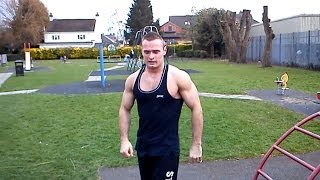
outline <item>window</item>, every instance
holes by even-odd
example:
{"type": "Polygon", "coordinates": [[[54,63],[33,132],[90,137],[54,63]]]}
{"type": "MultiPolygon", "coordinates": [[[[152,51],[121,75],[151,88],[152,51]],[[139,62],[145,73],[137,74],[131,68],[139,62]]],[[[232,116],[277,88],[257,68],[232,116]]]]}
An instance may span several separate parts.
{"type": "Polygon", "coordinates": [[[173,30],[172,26],[168,26],[168,31],[173,31],[173,30]]]}
{"type": "Polygon", "coordinates": [[[59,40],[60,38],[60,36],[58,35],[52,35],[52,40],[59,40]]]}
{"type": "Polygon", "coordinates": [[[184,23],[187,27],[188,25],[189,27],[190,23],[189,21],[185,21],[184,23]]]}
{"type": "Polygon", "coordinates": [[[85,35],[78,35],[78,39],[85,39],[85,35]]]}

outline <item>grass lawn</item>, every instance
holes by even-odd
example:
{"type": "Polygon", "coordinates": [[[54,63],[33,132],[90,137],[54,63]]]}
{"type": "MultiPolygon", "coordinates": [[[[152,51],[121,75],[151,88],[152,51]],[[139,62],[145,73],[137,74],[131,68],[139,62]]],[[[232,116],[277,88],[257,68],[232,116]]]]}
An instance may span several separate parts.
{"type": "MultiPolygon", "coordinates": [[[[0,179],[97,179],[97,169],[102,166],[109,167],[125,166],[137,164],[137,158],[121,159],[119,152],[118,117],[118,110],[122,93],[116,93],[92,95],[64,95],[36,94],[0,96],[0,121],[1,125],[0,138],[0,179]]],[[[243,100],[209,98],[201,97],[205,120],[203,142],[203,155],[205,161],[223,159],[239,159],[253,157],[261,157],[280,136],[289,128],[304,118],[304,116],[267,102],[243,100]]],[[[247,90],[256,89],[275,89],[274,78],[287,70],[289,76],[289,88],[313,94],[319,90],[319,72],[284,67],[260,68],[255,64],[240,65],[217,61],[176,61],[172,63],[181,68],[197,70],[202,73],[190,74],[201,92],[206,92],[230,94],[244,94],[247,90]]],[[[35,65],[49,67],[50,71],[44,71],[25,73],[25,77],[17,77],[13,76],[4,83],[0,91],[5,91],[40,88],[50,85],[84,81],[92,70],[99,69],[99,64],[92,60],[71,60],[70,64],[64,64],[57,61],[40,61],[35,65]]],[[[293,153],[302,153],[320,150],[320,143],[314,139],[305,136],[295,132],[283,145],[286,150],[293,153]]],[[[180,120],[181,161],[186,162],[191,139],[190,111],[184,106],[180,120]]],[[[132,115],[132,125],[130,133],[131,141],[134,145],[138,119],[137,111],[133,110],[132,115]]],[[[307,125],[305,128],[320,135],[320,124],[318,120],[307,125]]],[[[126,76],[112,76],[108,79],[122,79],[126,76]]],[[[4,72],[6,67],[0,67],[0,72],[4,72]]],[[[110,67],[115,64],[105,64],[110,67]]],[[[8,65],[13,67],[13,63],[8,65]]]]}

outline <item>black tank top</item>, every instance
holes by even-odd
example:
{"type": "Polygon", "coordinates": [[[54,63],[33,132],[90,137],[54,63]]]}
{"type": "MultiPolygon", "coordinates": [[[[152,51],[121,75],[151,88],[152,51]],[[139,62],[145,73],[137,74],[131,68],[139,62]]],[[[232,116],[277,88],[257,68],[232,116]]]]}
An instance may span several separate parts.
{"type": "Polygon", "coordinates": [[[180,116],[182,106],[183,102],[182,98],[178,99],[172,97],[169,93],[167,89],[167,77],[169,65],[167,64],[164,68],[162,74],[159,85],[153,90],[149,91],[143,91],[140,87],[140,83],[141,77],[145,69],[145,66],[142,67],[135,82],[133,92],[135,97],[137,101],[138,112],[139,116],[139,128],[137,134],[137,141],[135,149],[137,150],[138,156],[164,156],[173,153],[178,156],[179,154],[179,147],[178,124],[180,116]]]}

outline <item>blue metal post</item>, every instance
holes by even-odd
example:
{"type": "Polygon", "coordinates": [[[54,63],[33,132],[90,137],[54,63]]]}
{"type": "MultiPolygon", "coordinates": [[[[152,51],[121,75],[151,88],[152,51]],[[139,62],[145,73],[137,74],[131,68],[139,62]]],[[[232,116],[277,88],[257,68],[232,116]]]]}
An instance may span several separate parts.
{"type": "Polygon", "coordinates": [[[103,46],[104,48],[103,44],[100,44],[99,48],[100,64],[101,80],[101,84],[104,89],[106,86],[106,79],[103,77],[105,76],[104,69],[104,57],[103,46]]]}
{"type": "Polygon", "coordinates": [[[310,64],[311,52],[311,36],[310,38],[311,34],[311,32],[309,29],[308,34],[308,58],[307,56],[308,60],[307,66],[311,65],[310,64]]]}
{"type": "Polygon", "coordinates": [[[279,64],[282,65],[281,59],[282,59],[281,55],[282,57],[282,36],[280,32],[279,39],[279,64]]]}

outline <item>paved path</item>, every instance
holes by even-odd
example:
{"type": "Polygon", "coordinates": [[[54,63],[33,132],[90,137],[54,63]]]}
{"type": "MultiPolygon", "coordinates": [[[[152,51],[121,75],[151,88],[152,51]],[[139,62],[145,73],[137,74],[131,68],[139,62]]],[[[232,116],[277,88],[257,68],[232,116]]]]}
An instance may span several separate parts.
{"type": "MultiPolygon", "coordinates": [[[[200,164],[180,164],[178,175],[178,180],[248,180],[252,179],[260,162],[261,158],[253,158],[255,159],[232,160],[218,161],[204,162],[200,164]]],[[[265,167],[263,169],[266,173],[274,179],[281,180],[306,180],[311,173],[311,171],[285,156],[281,156],[277,157],[274,157],[268,160],[265,167]]],[[[110,168],[105,168],[103,167],[99,169],[99,179],[104,180],[138,180],[140,179],[138,167],[136,166],[130,166],[132,167],[110,168]]],[[[317,152],[309,153],[302,155],[296,155],[298,157],[314,167],[320,164],[320,151],[317,152]]],[[[315,180],[320,180],[319,174],[315,180]]]]}
{"type": "Polygon", "coordinates": [[[10,76],[14,73],[0,73],[0,88],[2,84],[10,77],[12,77],[10,76]]]}
{"type": "Polygon", "coordinates": [[[218,98],[236,99],[254,100],[263,100],[257,97],[246,95],[230,95],[222,94],[206,93],[201,93],[200,91],[199,96],[207,97],[218,98]]]}
{"type": "Polygon", "coordinates": [[[33,89],[31,90],[22,90],[16,91],[4,92],[0,92],[0,96],[7,95],[23,94],[27,94],[36,92],[40,89],[33,89]]]}
{"type": "Polygon", "coordinates": [[[286,91],[285,95],[277,95],[276,90],[254,90],[248,91],[248,94],[255,97],[260,98],[278,105],[299,113],[304,114],[308,116],[319,111],[320,111],[320,101],[316,97],[316,93],[313,95],[308,94],[290,89],[286,91]]]}
{"type": "MultiPolygon", "coordinates": [[[[101,81],[101,76],[98,72],[96,75],[91,75],[92,71],[89,75],[87,80],[85,81],[88,82],[97,81],[101,81]]],[[[123,66],[125,65],[122,64],[109,68],[103,70],[107,71],[113,70],[117,69],[125,67],[123,66]]],[[[104,76],[105,78],[107,77],[105,76],[104,76]]]]}

